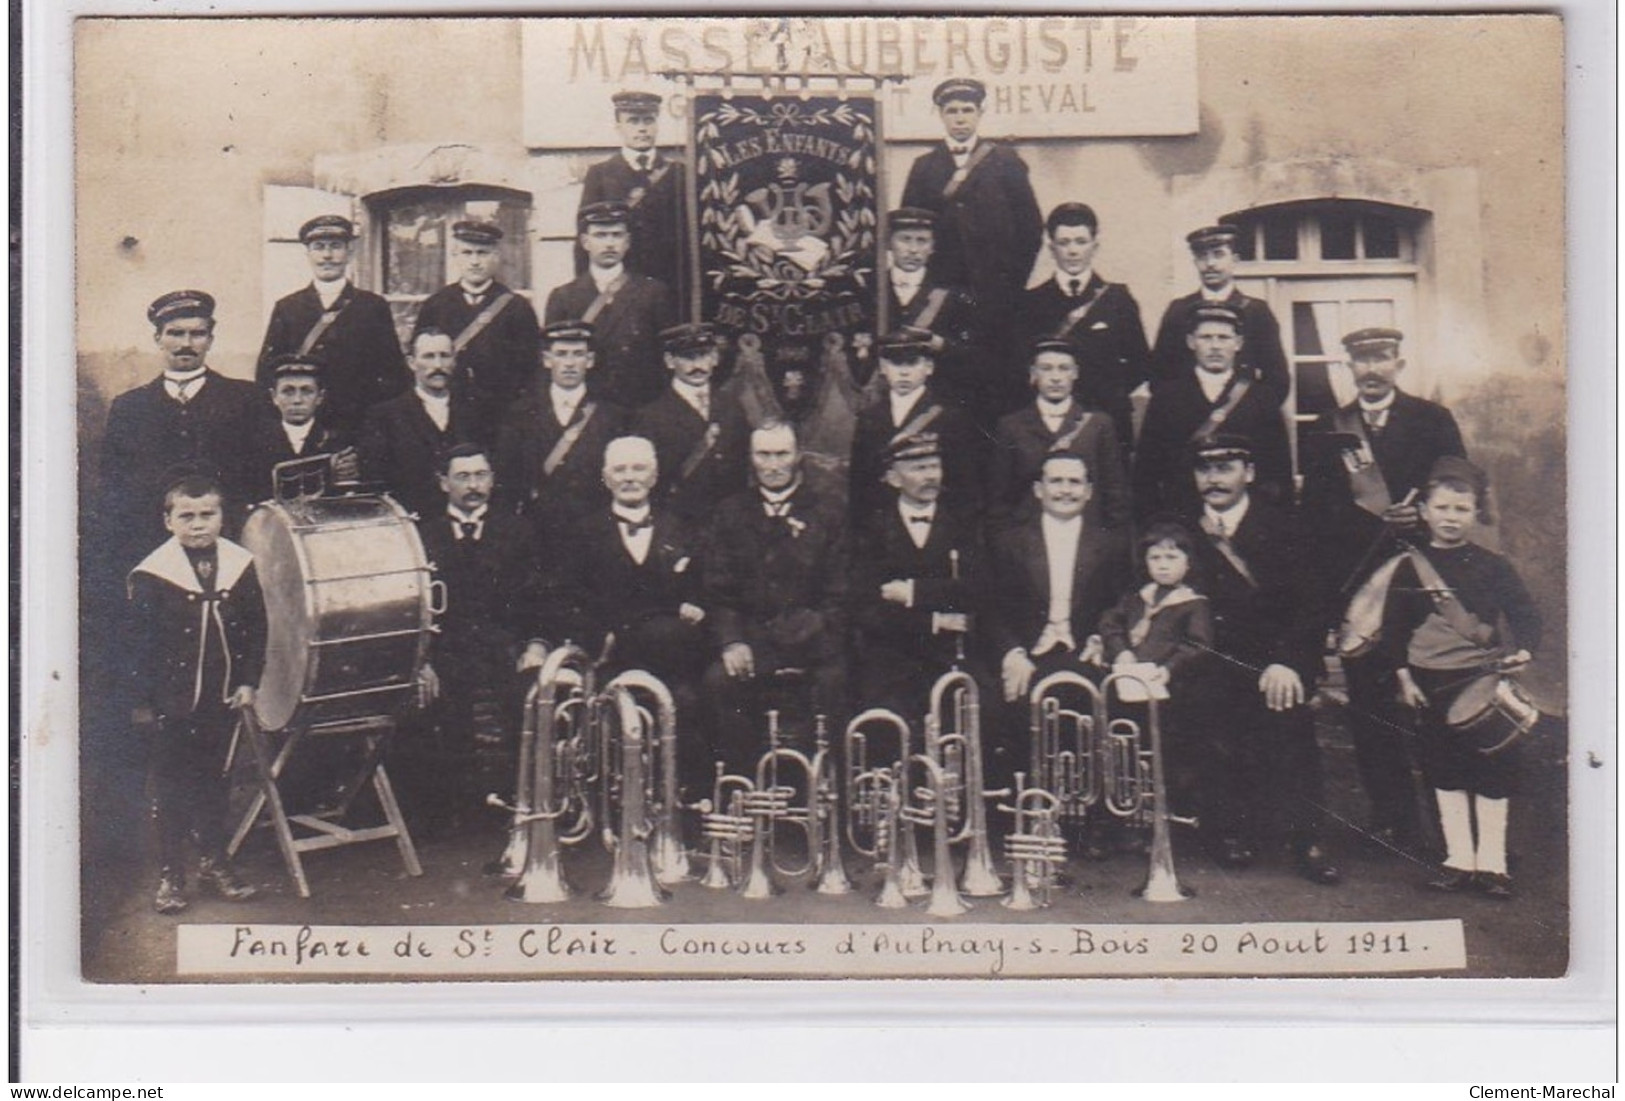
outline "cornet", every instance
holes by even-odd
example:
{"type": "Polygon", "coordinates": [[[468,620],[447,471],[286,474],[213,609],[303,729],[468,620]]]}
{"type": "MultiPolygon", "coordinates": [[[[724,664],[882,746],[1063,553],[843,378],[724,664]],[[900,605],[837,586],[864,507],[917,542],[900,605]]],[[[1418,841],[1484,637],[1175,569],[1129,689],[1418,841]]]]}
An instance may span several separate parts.
{"type": "Polygon", "coordinates": [[[1006,838],[1005,849],[1012,866],[1011,892],[1002,904],[1011,910],[1026,911],[1050,906],[1059,868],[1065,863],[1064,842],[1057,819],[1059,803],[1053,794],[1041,788],[1025,786],[1025,773],[1017,772],[1015,776],[1015,795],[1011,805],[1000,804],[997,808],[1014,816],[1013,830],[1006,838]]]}
{"type": "Polygon", "coordinates": [[[754,818],[745,811],[745,799],[756,790],[752,778],[726,772],[726,765],[717,761],[712,797],[690,806],[701,813],[702,832],[708,843],[707,870],[701,881],[702,886],[714,889],[733,889],[740,881],[744,866],[745,847],[754,837],[754,818]]]}

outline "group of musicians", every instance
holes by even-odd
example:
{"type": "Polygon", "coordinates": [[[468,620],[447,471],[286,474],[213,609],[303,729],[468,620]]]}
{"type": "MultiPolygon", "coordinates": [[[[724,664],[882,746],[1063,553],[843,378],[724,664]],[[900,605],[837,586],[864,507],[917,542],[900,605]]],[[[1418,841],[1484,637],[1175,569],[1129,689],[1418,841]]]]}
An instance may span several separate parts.
{"type": "MultiPolygon", "coordinates": [[[[578,276],[547,294],[543,316],[499,278],[500,227],[472,220],[452,227],[459,279],[424,301],[403,354],[386,301],[348,281],[357,229],[343,216],[313,217],[300,231],[315,279],[275,305],[254,382],[226,378],[207,366],[215,302],[199,290],[165,294],[148,311],[164,373],[113,401],[103,445],[100,552],[121,576],[171,533],[176,463],[207,466],[217,481],[227,537],[285,460],[331,454],[334,478],[379,486],[411,511],[449,596],[429,661],[440,755],[419,789],[448,820],[476,809],[476,712],[510,739],[518,721],[519,679],[566,639],[599,656],[607,670],[646,668],[671,686],[681,720],[681,770],[689,798],[708,793],[715,761],[746,772],[765,747],[764,710],[824,715],[836,731],[857,710],[882,705],[918,722],[933,681],[956,666],[983,684],[986,782],[1003,787],[1028,763],[1027,692],[1045,674],[1064,667],[1095,676],[1156,649],[1173,678],[1169,749],[1181,811],[1198,813],[1207,850],[1224,866],[1242,869],[1280,841],[1305,879],[1330,886],[1342,876],[1325,842],[1321,765],[1311,708],[1328,638],[1357,586],[1396,551],[1428,538],[1417,500],[1440,461],[1465,457],[1449,410],[1400,390],[1403,333],[1365,328],[1343,338],[1359,397],[1301,434],[1297,490],[1283,413],[1289,366],[1269,306],[1235,288],[1236,228],[1209,225],[1187,236],[1201,287],[1169,304],[1150,345],[1133,294],[1095,271],[1102,230],[1090,206],[1066,201],[1043,218],[1017,152],[977,135],[986,89],[956,78],[934,93],[948,139],[915,162],[885,242],[890,331],[853,347],[861,397],[846,466],[806,462],[795,422],[762,417],[727,378],[735,343],[708,322],[679,322],[685,166],[655,148],[659,96],[628,92],[613,97],[622,150],[589,172],[578,219],[578,276]],[[1025,287],[1041,246],[1054,257],[1055,276],[1025,287]],[[1136,436],[1131,395],[1150,390],[1136,436]]],[[[1351,725],[1375,838],[1408,849],[1423,837],[1408,742],[1414,723],[1388,649],[1346,661],[1351,725]]],[[[1090,830],[1084,852],[1104,856],[1124,838],[1090,830]]]]}

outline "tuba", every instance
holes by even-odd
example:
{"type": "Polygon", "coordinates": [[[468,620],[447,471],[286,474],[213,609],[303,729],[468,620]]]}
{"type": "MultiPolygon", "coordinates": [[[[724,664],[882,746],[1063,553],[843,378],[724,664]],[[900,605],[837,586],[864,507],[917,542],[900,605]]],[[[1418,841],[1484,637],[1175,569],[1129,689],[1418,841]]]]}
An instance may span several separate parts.
{"type": "Polygon", "coordinates": [[[978,683],[968,674],[954,669],[940,677],[932,687],[925,723],[925,754],[935,762],[942,773],[943,812],[958,825],[950,837],[951,844],[966,843],[966,857],[960,887],[970,897],[992,897],[1002,894],[1005,887],[994,865],[988,832],[986,798],[1008,795],[1008,791],[985,790],[978,683]]]}
{"type": "Polygon", "coordinates": [[[912,736],[906,720],[888,709],[871,708],[850,719],[844,735],[846,766],[845,775],[846,837],[853,850],[886,868],[886,883],[878,904],[890,908],[892,899],[923,897],[929,891],[918,861],[917,843],[912,829],[900,831],[896,818],[900,788],[896,769],[912,754],[912,736]],[[871,742],[884,731],[892,734],[884,749],[871,751],[871,742]]]}
{"type": "Polygon", "coordinates": [[[645,800],[653,819],[652,859],[657,877],[662,884],[676,884],[692,878],[688,855],[681,842],[678,813],[681,808],[678,784],[676,710],[671,692],[663,682],[645,670],[627,670],[614,677],[606,687],[606,693],[621,687],[628,690],[638,701],[646,730],[652,722],[658,734],[655,740],[645,740],[644,747],[649,758],[642,769],[647,783],[645,800]]]}
{"type": "Polygon", "coordinates": [[[487,803],[511,811],[510,838],[502,856],[487,868],[488,872],[517,878],[504,895],[510,900],[537,903],[565,901],[573,895],[560,865],[560,847],[580,842],[592,833],[595,814],[591,796],[597,778],[595,732],[588,705],[592,693],[593,665],[585,652],[567,642],[547,655],[526,697],[515,802],[507,805],[495,792],[487,796],[487,803]]]}
{"type": "Polygon", "coordinates": [[[613,806],[618,811],[616,827],[604,823],[604,841],[613,853],[611,879],[596,898],[613,908],[644,908],[662,905],[669,895],[656,879],[649,840],[656,830],[651,820],[648,799],[651,786],[646,772],[653,758],[647,744],[647,712],[639,706],[631,687],[624,683],[614,683],[594,701],[595,718],[605,745],[605,759],[619,764],[619,768],[606,773],[606,788],[613,788],[618,777],[618,791],[606,794],[606,811],[613,806]]]}

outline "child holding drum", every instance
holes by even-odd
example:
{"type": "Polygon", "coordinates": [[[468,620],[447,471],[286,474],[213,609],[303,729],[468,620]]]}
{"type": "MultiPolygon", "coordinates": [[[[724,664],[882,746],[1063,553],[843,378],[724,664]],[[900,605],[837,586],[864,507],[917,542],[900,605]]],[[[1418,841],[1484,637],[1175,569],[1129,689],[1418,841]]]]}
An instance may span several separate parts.
{"type": "Polygon", "coordinates": [[[1533,722],[1533,708],[1508,676],[1526,667],[1540,641],[1540,617],[1524,584],[1508,561],[1469,540],[1474,523],[1489,522],[1486,474],[1463,458],[1445,457],[1434,465],[1421,495],[1420,514],[1429,534],[1425,544],[1409,550],[1395,569],[1384,610],[1380,646],[1397,671],[1401,701],[1419,714],[1418,756],[1426,783],[1434,789],[1447,851],[1440,873],[1428,886],[1451,894],[1472,890],[1492,899],[1509,900],[1515,896],[1505,860],[1509,798],[1516,793],[1520,754],[1514,738],[1533,722]]]}

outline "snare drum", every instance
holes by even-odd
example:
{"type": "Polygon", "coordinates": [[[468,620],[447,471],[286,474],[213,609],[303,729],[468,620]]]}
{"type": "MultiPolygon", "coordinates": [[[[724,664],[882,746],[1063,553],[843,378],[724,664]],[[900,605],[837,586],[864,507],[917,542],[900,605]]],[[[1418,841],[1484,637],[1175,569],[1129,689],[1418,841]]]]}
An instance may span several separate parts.
{"type": "Polygon", "coordinates": [[[1531,729],[1539,719],[1540,712],[1529,694],[1515,681],[1508,677],[1492,674],[1473,681],[1460,694],[1447,711],[1446,722],[1450,729],[1465,737],[1479,752],[1490,755],[1500,752],[1514,743],[1531,729]]]}
{"type": "Polygon", "coordinates": [[[435,582],[414,522],[401,506],[386,496],[353,495],[268,501],[254,508],[244,528],[242,542],[253,554],[265,598],[269,629],[266,662],[254,705],[260,723],[266,730],[313,727],[398,714],[416,702],[416,677],[425,657],[439,584],[435,582]]]}

